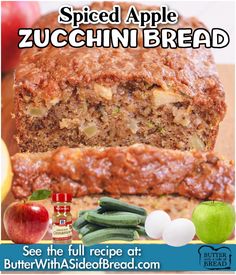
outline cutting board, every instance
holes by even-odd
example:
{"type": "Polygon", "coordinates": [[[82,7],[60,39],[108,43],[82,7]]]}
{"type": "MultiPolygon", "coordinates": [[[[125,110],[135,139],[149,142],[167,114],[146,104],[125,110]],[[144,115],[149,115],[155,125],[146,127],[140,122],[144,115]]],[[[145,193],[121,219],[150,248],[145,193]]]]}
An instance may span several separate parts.
{"type": "MultiPolygon", "coordinates": [[[[234,96],[235,84],[234,75],[235,65],[219,65],[217,66],[220,78],[224,86],[225,91],[226,95],[227,111],[224,121],[220,124],[220,128],[215,150],[229,159],[234,159],[234,127],[235,123],[234,112],[234,96]]],[[[9,73],[3,77],[2,84],[2,118],[1,122],[2,128],[2,138],[6,143],[11,156],[17,152],[18,152],[17,144],[14,137],[15,133],[15,127],[13,101],[13,73],[9,73]]],[[[2,204],[2,214],[9,203],[15,200],[10,192],[2,204]]],[[[2,239],[8,239],[4,230],[4,226],[2,226],[2,239]]]]}

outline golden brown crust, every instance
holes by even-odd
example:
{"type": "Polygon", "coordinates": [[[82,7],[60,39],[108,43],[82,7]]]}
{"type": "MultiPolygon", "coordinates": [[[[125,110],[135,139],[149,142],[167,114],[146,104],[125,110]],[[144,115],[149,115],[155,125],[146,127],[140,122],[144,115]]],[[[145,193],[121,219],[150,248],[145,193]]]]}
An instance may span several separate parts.
{"type": "MultiPolygon", "coordinates": [[[[68,46],[64,48],[55,48],[50,45],[43,49],[33,48],[22,51],[20,63],[16,71],[15,80],[15,102],[17,138],[21,151],[37,152],[50,150],[65,145],[70,147],[87,146],[111,146],[120,145],[124,146],[139,142],[165,148],[186,150],[199,147],[189,146],[189,140],[196,134],[205,150],[213,150],[217,135],[219,123],[223,119],[226,109],[223,88],[217,74],[215,64],[210,50],[203,47],[199,49],[164,49],[160,48],[146,49],[141,46],[135,49],[129,48],[73,48],[68,46]],[[162,114],[167,114],[165,108],[153,106],[149,99],[156,87],[167,93],[170,89],[172,94],[181,95],[188,104],[186,111],[191,113],[189,125],[176,124],[170,109],[167,118],[161,118],[162,114]],[[97,99],[94,87],[97,84],[112,88],[113,100],[97,99]],[[87,127],[86,123],[91,123],[97,127],[96,135],[87,137],[82,130],[87,127]],[[117,108],[117,103],[120,108],[122,116],[114,117],[112,108],[117,108]],[[41,112],[40,116],[32,116],[29,110],[32,106],[41,112]],[[118,125],[125,131],[118,133],[111,125],[118,125]],[[126,126],[133,123],[138,124],[131,130],[126,126]],[[88,112],[82,115],[84,103],[88,112]],[[148,118],[155,127],[150,130],[148,118]],[[136,93],[138,97],[143,94],[143,99],[136,99],[136,93]],[[194,125],[200,118],[202,124],[194,125]],[[139,110],[145,110],[141,115],[137,110],[137,106],[139,110]],[[143,115],[151,109],[147,118],[143,115]],[[165,133],[157,132],[164,127],[165,133]],[[127,111],[127,102],[132,104],[127,111]],[[129,122],[129,117],[136,120],[129,122]],[[105,120],[110,122],[109,126],[105,120]],[[136,107],[132,110],[134,104],[136,107]]],[[[59,27],[57,20],[57,12],[43,16],[35,25],[36,28],[50,27],[51,30],[59,27]]],[[[205,26],[195,18],[181,18],[175,28],[184,27],[198,28],[205,26]]],[[[100,2],[91,4],[91,9],[112,9],[113,2],[100,2]]],[[[131,3],[121,3],[122,13],[124,17],[131,3]]],[[[156,9],[156,7],[149,7],[136,4],[137,9],[156,9]]],[[[86,25],[81,28],[99,28],[99,25],[86,25]]],[[[66,29],[70,30],[70,26],[66,25],[66,29]]],[[[119,28],[124,27],[122,23],[119,28]]],[[[130,25],[125,27],[134,27],[130,25]]]]}
{"type": "MultiPolygon", "coordinates": [[[[111,48],[78,48],[66,47],[59,49],[49,46],[43,49],[34,48],[23,51],[19,66],[16,71],[16,77],[15,82],[16,94],[23,90],[37,98],[37,102],[44,101],[50,105],[50,100],[63,97],[64,88],[67,86],[77,87],[75,86],[85,87],[89,86],[93,83],[104,83],[112,85],[115,83],[142,82],[153,84],[166,88],[169,85],[173,85],[173,91],[190,96],[196,105],[202,105],[214,108],[219,114],[220,121],[225,113],[224,92],[218,77],[212,55],[209,49],[202,48],[198,49],[163,49],[159,48],[149,49],[145,49],[141,46],[136,49],[129,48],[125,49],[121,47],[117,49],[111,48]]],[[[51,13],[41,18],[35,26],[41,28],[49,27],[53,29],[60,26],[57,22],[57,13],[51,13]]],[[[180,22],[174,27],[190,27],[195,28],[205,26],[195,18],[186,18],[180,17],[180,22]]],[[[113,3],[109,2],[91,4],[91,8],[111,9],[113,3]]],[[[130,4],[126,3],[121,3],[124,16],[130,4]]],[[[82,28],[99,28],[99,25],[94,26],[88,25],[82,28]]],[[[146,9],[148,6],[137,5],[138,9],[146,9]]],[[[147,9],[156,9],[154,6],[147,9]]],[[[120,28],[125,26],[121,23],[120,28]]],[[[129,25],[127,27],[133,27],[129,25]]]]}
{"type": "Polygon", "coordinates": [[[206,199],[232,201],[234,197],[234,167],[232,162],[225,161],[212,152],[185,152],[174,150],[161,149],[147,145],[138,144],[128,147],[123,147],[70,149],[65,147],[61,147],[54,151],[40,154],[16,154],[12,159],[14,177],[12,189],[14,195],[18,198],[26,197],[33,191],[37,189],[48,188],[56,192],[67,192],[72,193],[74,197],[78,197],[87,195],[108,194],[113,196],[132,195],[148,195],[159,196],[165,194],[177,194],[202,200],[206,199]]]}

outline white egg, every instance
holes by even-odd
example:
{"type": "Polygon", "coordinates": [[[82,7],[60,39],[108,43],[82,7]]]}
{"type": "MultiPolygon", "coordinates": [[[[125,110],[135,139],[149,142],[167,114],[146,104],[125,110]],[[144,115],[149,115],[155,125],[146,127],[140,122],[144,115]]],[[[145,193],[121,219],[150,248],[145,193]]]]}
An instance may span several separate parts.
{"type": "Polygon", "coordinates": [[[194,237],[196,232],[195,227],[192,221],[188,219],[183,218],[179,218],[172,221],[168,224],[163,232],[162,239],[163,237],[164,242],[171,246],[180,247],[178,246],[183,246],[192,241],[194,237]]]}
{"type": "Polygon", "coordinates": [[[170,217],[166,212],[161,210],[157,210],[150,213],[147,217],[145,223],[145,230],[148,236],[153,239],[160,239],[165,228],[171,221],[170,217]]]}

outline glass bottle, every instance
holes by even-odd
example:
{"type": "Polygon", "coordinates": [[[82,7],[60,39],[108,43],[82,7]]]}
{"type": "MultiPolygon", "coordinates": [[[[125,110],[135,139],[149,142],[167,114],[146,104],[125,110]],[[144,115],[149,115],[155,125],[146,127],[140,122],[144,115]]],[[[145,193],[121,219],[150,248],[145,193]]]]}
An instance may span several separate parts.
{"type": "Polygon", "coordinates": [[[54,206],[54,213],[52,219],[52,235],[53,243],[58,244],[70,244],[72,240],[72,216],[70,212],[71,206],[72,196],[71,194],[63,193],[53,193],[52,197],[52,201],[54,206]]]}

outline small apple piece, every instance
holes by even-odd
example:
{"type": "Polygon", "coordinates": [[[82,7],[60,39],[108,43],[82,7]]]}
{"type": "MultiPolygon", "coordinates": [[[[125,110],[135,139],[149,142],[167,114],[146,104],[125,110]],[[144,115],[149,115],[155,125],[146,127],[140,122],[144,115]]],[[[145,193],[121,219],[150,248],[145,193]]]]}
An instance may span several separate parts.
{"type": "Polygon", "coordinates": [[[169,215],[164,211],[160,210],[156,210],[156,211],[151,212],[147,217],[145,221],[145,230],[148,236],[153,239],[160,239],[165,228],[171,221],[171,219],[169,215]]]}
{"type": "Polygon", "coordinates": [[[214,244],[219,244],[227,240],[231,235],[234,229],[235,223],[235,213],[234,209],[231,205],[224,202],[218,201],[206,201],[199,204],[194,210],[192,216],[192,220],[196,228],[196,234],[200,240],[205,243],[214,244]]]}
{"type": "Polygon", "coordinates": [[[49,215],[47,209],[42,205],[38,203],[28,201],[26,202],[22,202],[18,201],[20,202],[15,202],[9,205],[6,210],[4,214],[3,221],[6,232],[8,236],[14,243],[25,244],[31,244],[39,242],[44,236],[47,231],[49,223],[49,215]]]}

